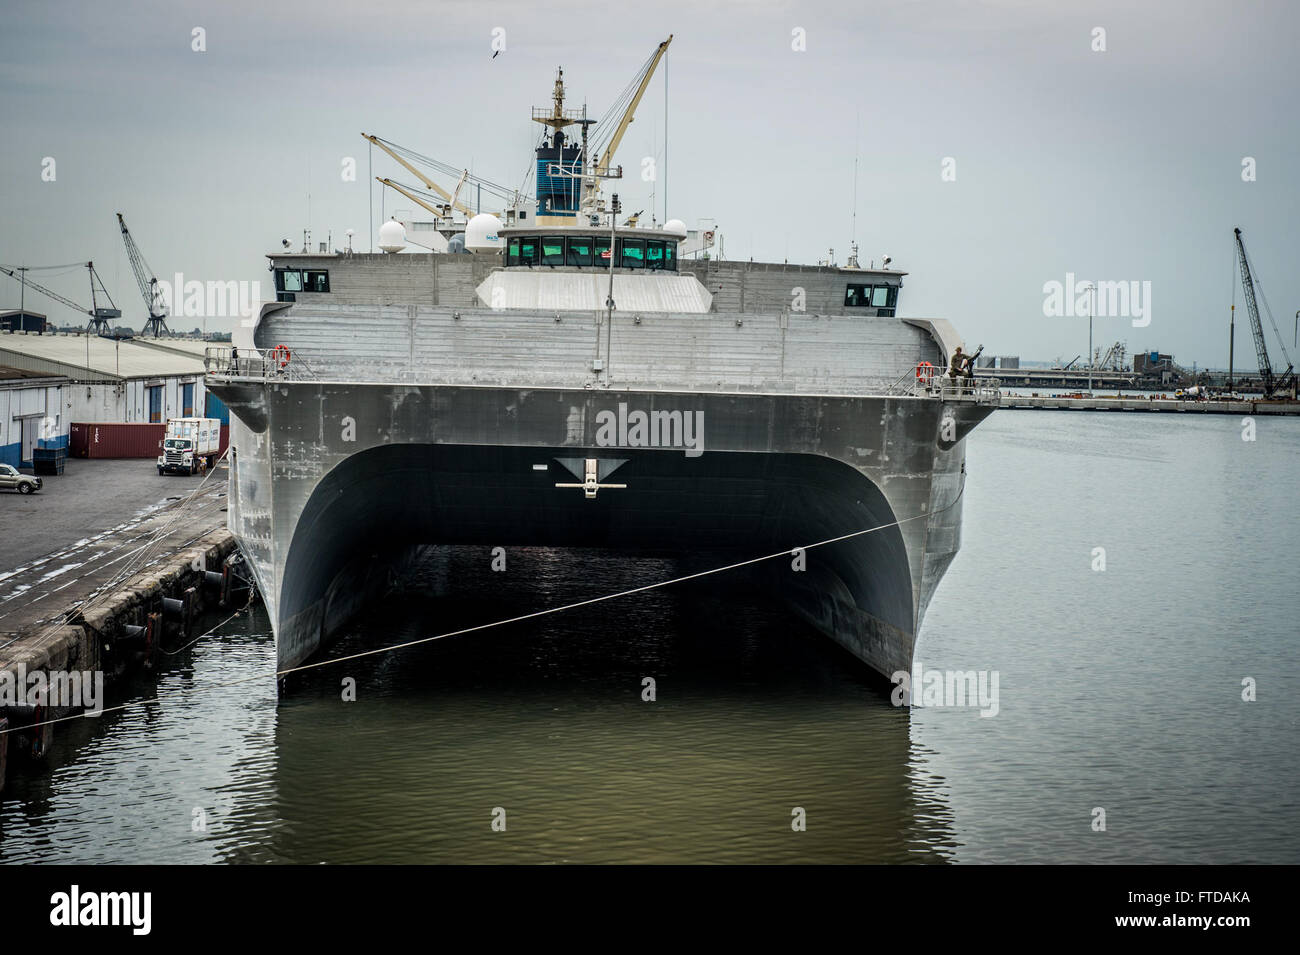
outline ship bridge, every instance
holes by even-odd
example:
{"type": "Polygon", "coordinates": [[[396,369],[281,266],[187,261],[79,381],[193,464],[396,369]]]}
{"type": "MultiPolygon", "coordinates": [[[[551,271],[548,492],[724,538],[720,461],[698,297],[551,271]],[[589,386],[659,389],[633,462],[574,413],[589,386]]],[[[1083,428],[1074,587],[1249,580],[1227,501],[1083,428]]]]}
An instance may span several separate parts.
{"type": "Polygon", "coordinates": [[[499,229],[504,251],[503,267],[494,269],[475,289],[479,303],[495,309],[556,309],[593,312],[613,308],[623,312],[701,314],[712,311],[712,296],[691,272],[678,272],[678,246],[682,235],[658,229],[565,226],[540,229],[515,226],[499,229]]]}

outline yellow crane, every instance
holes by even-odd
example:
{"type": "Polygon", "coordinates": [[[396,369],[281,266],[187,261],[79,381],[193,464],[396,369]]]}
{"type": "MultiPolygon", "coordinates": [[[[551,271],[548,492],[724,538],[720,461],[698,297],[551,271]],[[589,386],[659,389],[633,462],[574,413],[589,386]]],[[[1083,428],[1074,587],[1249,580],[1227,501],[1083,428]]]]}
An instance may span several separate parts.
{"type": "Polygon", "coordinates": [[[628,127],[633,120],[635,112],[658,65],[672,41],[673,34],[660,43],[651,58],[632,99],[595,164],[596,173],[602,177],[608,176],[611,161],[628,127]]]}
{"type": "MultiPolygon", "coordinates": [[[[394,150],[383,139],[364,133],[360,133],[364,139],[380,148],[422,181],[427,189],[443,197],[451,208],[470,216],[474,215],[473,211],[458,200],[459,191],[469,175],[467,171],[462,171],[461,177],[456,189],[456,196],[448,192],[427,176],[419,169],[394,150]]],[[[406,193],[402,193],[414,201],[420,201],[406,193]]],[[[386,180],[379,180],[387,184],[386,180]]]]}

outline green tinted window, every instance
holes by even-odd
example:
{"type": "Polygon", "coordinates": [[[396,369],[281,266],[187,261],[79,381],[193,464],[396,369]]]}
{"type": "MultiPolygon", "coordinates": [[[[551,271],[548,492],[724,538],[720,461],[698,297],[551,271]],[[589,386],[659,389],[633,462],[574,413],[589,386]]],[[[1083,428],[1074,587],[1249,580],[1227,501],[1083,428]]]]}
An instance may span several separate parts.
{"type": "Polygon", "coordinates": [[[608,265],[610,260],[610,240],[607,238],[597,238],[593,241],[597,264],[608,265]]]}
{"type": "Polygon", "coordinates": [[[620,242],[621,253],[619,265],[625,268],[642,269],[645,265],[645,241],[640,239],[625,239],[620,242]]]}
{"type": "Polygon", "coordinates": [[[646,248],[646,266],[649,269],[660,270],[664,268],[664,242],[657,240],[648,240],[646,248]]]}
{"type": "Polygon", "coordinates": [[[518,265],[520,260],[520,243],[518,238],[511,238],[508,244],[507,265],[510,266],[518,265]]]}
{"type": "Polygon", "coordinates": [[[568,239],[568,266],[590,266],[592,262],[592,243],[589,237],[577,237],[568,239]]]}
{"type": "Polygon", "coordinates": [[[535,265],[537,261],[537,240],[533,237],[526,237],[520,239],[520,264],[525,265],[535,265]]]}
{"type": "Polygon", "coordinates": [[[563,265],[565,260],[564,251],[564,238],[559,236],[546,236],[541,241],[541,260],[543,265],[563,265]]]}

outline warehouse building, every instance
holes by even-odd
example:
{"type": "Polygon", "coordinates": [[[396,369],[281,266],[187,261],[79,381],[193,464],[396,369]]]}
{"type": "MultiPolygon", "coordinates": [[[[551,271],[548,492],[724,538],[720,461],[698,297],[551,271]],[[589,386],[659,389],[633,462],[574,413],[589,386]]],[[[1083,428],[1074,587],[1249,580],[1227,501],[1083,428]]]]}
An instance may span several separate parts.
{"type": "Polygon", "coordinates": [[[173,347],[159,347],[134,339],[118,339],[82,334],[33,334],[21,332],[0,332],[0,365],[25,373],[58,377],[68,380],[61,388],[57,435],[66,441],[70,422],[103,422],[160,423],[174,417],[204,416],[207,408],[201,342],[189,342],[173,347]]]}
{"type": "Polygon", "coordinates": [[[32,311],[27,309],[0,311],[0,331],[28,331],[42,334],[52,329],[45,314],[32,311]]]}
{"type": "Polygon", "coordinates": [[[7,367],[0,363],[0,463],[16,467],[31,466],[35,447],[68,447],[68,428],[64,413],[64,392],[69,383],[67,378],[7,367]]]}

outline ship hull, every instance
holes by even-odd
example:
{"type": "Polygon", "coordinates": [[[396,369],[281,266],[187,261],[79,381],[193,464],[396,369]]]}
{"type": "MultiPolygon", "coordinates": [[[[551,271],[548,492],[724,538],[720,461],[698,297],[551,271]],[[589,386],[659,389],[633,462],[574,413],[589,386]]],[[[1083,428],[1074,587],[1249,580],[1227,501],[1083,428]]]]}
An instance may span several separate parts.
{"type": "Polygon", "coordinates": [[[910,668],[915,637],[934,588],[959,546],[965,433],[991,411],[988,407],[917,398],[808,395],[749,395],[387,384],[213,381],[234,415],[230,526],[256,573],[276,631],[279,671],[307,662],[344,626],[392,585],[402,558],[423,544],[483,546],[483,573],[508,573],[511,546],[589,548],[602,559],[623,550],[688,555],[693,568],[767,555],[769,585],[817,627],[881,675],[910,668]],[[611,415],[626,421],[630,410],[689,416],[700,423],[698,446],[635,446],[637,435],[608,430],[611,415]],[[586,459],[596,459],[603,484],[592,498],[580,486],[586,459]],[[504,570],[492,570],[495,547],[504,555],[504,570]]]}

